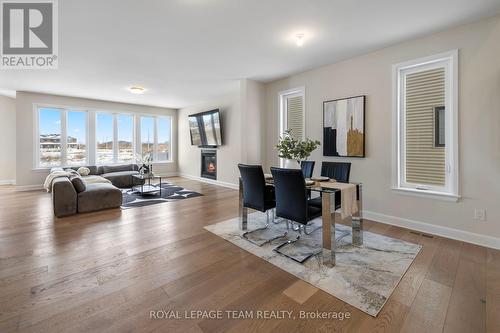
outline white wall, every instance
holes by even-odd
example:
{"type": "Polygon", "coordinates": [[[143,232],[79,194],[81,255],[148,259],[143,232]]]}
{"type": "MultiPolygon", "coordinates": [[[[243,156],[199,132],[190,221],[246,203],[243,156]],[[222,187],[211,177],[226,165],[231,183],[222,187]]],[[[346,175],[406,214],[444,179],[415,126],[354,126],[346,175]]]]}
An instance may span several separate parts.
{"type": "MultiPolygon", "coordinates": [[[[277,154],[273,147],[278,137],[278,92],[305,85],[306,115],[306,136],[322,141],[322,101],[358,95],[367,95],[366,106],[366,158],[358,159],[323,157],[321,147],[314,152],[311,159],[318,161],[315,173],[319,172],[321,161],[352,161],[351,180],[364,182],[365,210],[379,214],[371,214],[390,222],[411,225],[414,221],[428,223],[425,228],[457,238],[469,237],[481,241],[489,236],[500,237],[500,125],[500,15],[492,18],[404,43],[342,62],[308,71],[266,84],[266,166],[278,165],[277,154]],[[392,64],[459,48],[459,122],[460,184],[462,199],[456,203],[399,194],[391,191],[392,115],[392,64]],[[475,207],[487,209],[487,222],[474,222],[473,217],[475,207]],[[483,235],[479,238],[467,232],[483,235]]],[[[500,239],[489,239],[490,243],[500,244],[500,239]]]]}
{"type": "Polygon", "coordinates": [[[242,162],[250,164],[262,164],[265,157],[265,151],[264,147],[265,143],[264,117],[265,101],[265,87],[263,83],[247,79],[240,80],[240,99],[242,119],[242,162]]]}
{"type": "Polygon", "coordinates": [[[177,126],[176,110],[164,108],[111,102],[62,96],[51,95],[25,92],[17,92],[16,103],[16,136],[17,142],[16,153],[17,185],[21,188],[35,186],[42,184],[48,172],[47,170],[33,170],[34,163],[33,130],[33,112],[34,104],[40,104],[64,106],[68,106],[106,110],[168,115],[172,116],[173,158],[173,162],[169,163],[162,163],[154,166],[155,172],[166,174],[177,172],[177,157],[176,150],[177,126]]]}
{"type": "Polygon", "coordinates": [[[223,145],[217,148],[217,181],[234,185],[238,184],[238,172],[237,165],[242,159],[241,121],[240,102],[240,93],[224,96],[203,104],[181,109],[178,112],[178,168],[179,174],[194,177],[200,177],[201,149],[196,146],[192,146],[190,140],[190,135],[188,123],[188,115],[219,108],[221,113],[223,145]]]}
{"type": "Polygon", "coordinates": [[[221,110],[223,137],[223,145],[217,148],[217,160],[218,164],[217,181],[225,185],[237,186],[239,174],[237,163],[263,164],[265,149],[264,150],[265,136],[264,125],[265,93],[264,84],[252,80],[244,79],[240,81],[239,93],[227,95],[202,104],[179,110],[178,119],[178,130],[179,136],[178,140],[179,162],[178,166],[179,174],[194,177],[200,177],[200,148],[191,145],[188,123],[188,115],[217,108],[221,110]]]}
{"type": "Polygon", "coordinates": [[[16,173],[16,123],[15,100],[16,99],[0,95],[0,140],[3,144],[0,145],[0,185],[5,184],[11,184],[15,183],[16,173]]]}

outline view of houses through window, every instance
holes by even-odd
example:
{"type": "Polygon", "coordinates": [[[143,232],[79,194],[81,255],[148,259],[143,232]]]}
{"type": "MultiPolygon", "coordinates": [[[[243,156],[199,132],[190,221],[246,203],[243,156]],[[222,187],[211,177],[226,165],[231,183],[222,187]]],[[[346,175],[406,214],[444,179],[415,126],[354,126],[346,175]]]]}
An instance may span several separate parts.
{"type": "Polygon", "coordinates": [[[66,109],[45,107],[38,109],[38,154],[36,167],[73,166],[92,164],[103,165],[101,164],[131,163],[135,162],[135,153],[143,154],[151,153],[155,162],[171,161],[171,118],[167,116],[145,116],[138,114],[127,114],[66,109]],[[136,144],[136,138],[140,138],[139,145],[136,144]],[[88,120],[95,116],[95,122],[88,120]],[[95,150],[88,148],[95,144],[95,150]],[[89,124],[95,124],[94,128],[90,128],[89,124]],[[91,151],[96,153],[90,156],[91,151]]]}

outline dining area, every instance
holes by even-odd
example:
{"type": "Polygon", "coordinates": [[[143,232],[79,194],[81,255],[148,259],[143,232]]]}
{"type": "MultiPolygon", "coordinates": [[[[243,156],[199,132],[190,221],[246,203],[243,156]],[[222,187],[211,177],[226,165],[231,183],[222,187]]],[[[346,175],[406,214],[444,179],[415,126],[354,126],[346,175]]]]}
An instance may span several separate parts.
{"type": "Polygon", "coordinates": [[[300,168],[286,168],[270,167],[270,173],[264,173],[262,165],[237,164],[240,173],[239,184],[239,211],[238,226],[242,238],[258,246],[271,243],[275,244],[273,251],[302,264],[314,255],[325,267],[334,267],[336,263],[337,238],[348,235],[336,235],[336,223],[343,221],[350,225],[352,238],[350,242],[353,246],[363,247],[363,188],[361,183],[350,183],[351,163],[322,161],[319,177],[313,177],[315,161],[300,161],[300,168]],[[321,246],[302,249],[294,249],[302,237],[314,237],[319,240],[321,246]],[[266,213],[266,221],[264,226],[253,223],[251,211],[266,213]],[[297,258],[286,253],[305,252],[297,258]],[[259,234],[258,241],[254,241],[255,234],[259,234]]]}

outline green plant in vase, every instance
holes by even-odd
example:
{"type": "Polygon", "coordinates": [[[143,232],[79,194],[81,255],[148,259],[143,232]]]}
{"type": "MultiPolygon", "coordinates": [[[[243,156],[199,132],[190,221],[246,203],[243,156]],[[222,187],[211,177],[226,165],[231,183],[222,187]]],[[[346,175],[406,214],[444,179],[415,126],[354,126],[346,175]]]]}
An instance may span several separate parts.
{"type": "Polygon", "coordinates": [[[285,167],[292,168],[300,168],[300,162],[308,159],[310,155],[321,143],[317,140],[312,140],[308,138],[303,140],[294,138],[291,134],[292,130],[288,128],[282,135],[278,143],[275,147],[278,151],[279,157],[285,159],[285,167]],[[294,165],[295,164],[291,161],[295,161],[298,163],[294,165]]]}

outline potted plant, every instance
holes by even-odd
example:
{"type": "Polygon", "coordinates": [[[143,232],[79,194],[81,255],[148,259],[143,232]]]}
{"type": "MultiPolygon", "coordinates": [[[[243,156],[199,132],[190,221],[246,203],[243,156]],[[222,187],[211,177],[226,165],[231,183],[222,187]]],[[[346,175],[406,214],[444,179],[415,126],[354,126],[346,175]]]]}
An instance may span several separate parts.
{"type": "Polygon", "coordinates": [[[310,155],[321,143],[317,140],[312,140],[308,138],[304,140],[298,139],[293,138],[291,134],[292,130],[290,128],[284,132],[276,146],[279,154],[279,157],[285,159],[285,168],[300,169],[300,161],[307,160],[310,155]]]}
{"type": "Polygon", "coordinates": [[[144,154],[135,154],[135,159],[139,168],[139,173],[142,174],[148,174],[152,172],[152,157],[151,153],[148,153],[144,154]]]}

